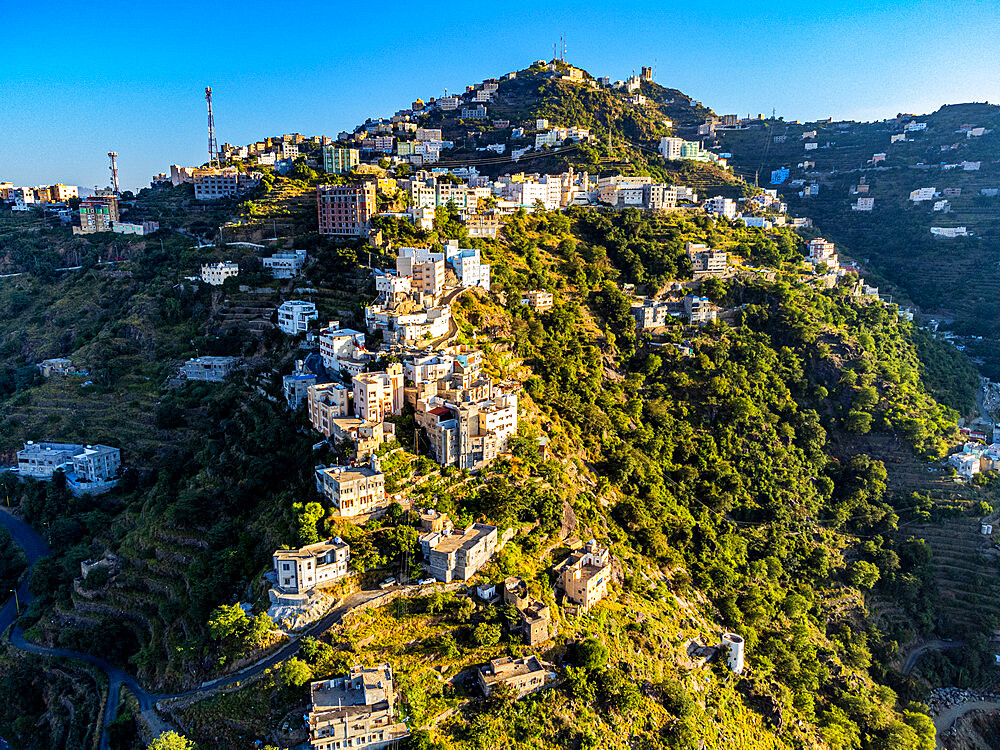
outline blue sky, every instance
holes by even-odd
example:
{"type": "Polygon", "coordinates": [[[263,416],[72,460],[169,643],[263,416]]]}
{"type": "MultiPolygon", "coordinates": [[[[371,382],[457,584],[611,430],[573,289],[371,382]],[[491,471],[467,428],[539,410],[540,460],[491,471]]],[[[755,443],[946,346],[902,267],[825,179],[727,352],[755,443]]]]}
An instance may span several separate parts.
{"type": "Polygon", "coordinates": [[[837,118],[880,119],[901,112],[928,112],[947,102],[1000,101],[1000,2],[921,0],[717,2],[674,4],[623,0],[607,7],[555,0],[542,2],[332,3],[279,4],[256,2],[68,2],[53,0],[47,3],[9,3],[0,21],[0,179],[25,184],[60,182],[88,186],[108,183],[107,150],[118,150],[123,187],[136,188],[173,163],[194,164],[207,158],[203,87],[213,86],[218,142],[244,143],[284,132],[333,135],[371,116],[390,114],[420,96],[425,98],[549,58],[560,33],[567,35],[567,60],[599,76],[623,77],[656,60],[657,82],[680,89],[721,113],[771,112],[793,119],[837,118]]]}

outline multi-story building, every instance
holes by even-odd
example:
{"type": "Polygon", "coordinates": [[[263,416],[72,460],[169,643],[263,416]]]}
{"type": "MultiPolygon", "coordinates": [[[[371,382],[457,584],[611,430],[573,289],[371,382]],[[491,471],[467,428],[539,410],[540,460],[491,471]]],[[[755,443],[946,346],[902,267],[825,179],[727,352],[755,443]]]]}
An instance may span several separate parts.
{"type": "Polygon", "coordinates": [[[315,303],[299,300],[290,300],[282,303],[277,309],[278,325],[279,329],[289,335],[299,335],[307,333],[311,322],[318,319],[318,312],[315,303]]]}
{"type": "Polygon", "coordinates": [[[521,305],[529,307],[536,312],[544,312],[553,308],[554,302],[553,293],[540,290],[529,290],[522,294],[521,305]]]}
{"type": "Polygon", "coordinates": [[[239,363],[237,358],[224,356],[202,356],[190,359],[181,366],[180,375],[188,380],[210,382],[222,382],[227,376],[238,368],[239,363]]]}
{"type": "Polygon", "coordinates": [[[489,291],[491,284],[491,268],[489,264],[482,262],[479,248],[465,249],[457,248],[457,240],[454,244],[455,254],[446,253],[448,263],[453,267],[462,287],[479,287],[489,291]]]}
{"type": "Polygon", "coordinates": [[[726,251],[710,248],[703,244],[688,242],[685,247],[685,251],[692,264],[692,269],[695,274],[706,276],[718,276],[726,273],[728,256],[726,251]]]}
{"type": "Polygon", "coordinates": [[[816,238],[807,242],[808,254],[808,260],[813,264],[823,263],[829,266],[839,266],[839,260],[835,250],[835,244],[826,240],[825,238],[816,238]]]}
{"type": "Polygon", "coordinates": [[[329,438],[334,432],[336,419],[349,416],[349,401],[350,391],[345,385],[338,383],[312,384],[306,389],[307,412],[310,423],[314,429],[329,438]]]}
{"type": "Polygon", "coordinates": [[[445,254],[432,252],[427,248],[401,247],[398,252],[396,262],[397,274],[401,277],[408,277],[412,279],[411,284],[413,289],[430,296],[436,296],[443,290],[445,277],[445,254]]]}
{"type": "Polygon", "coordinates": [[[637,329],[650,329],[665,326],[675,307],[673,303],[651,299],[644,299],[631,304],[631,313],[636,322],[637,329]]]}
{"type": "Polygon", "coordinates": [[[599,546],[595,540],[590,540],[581,551],[573,552],[558,568],[558,584],[565,594],[565,608],[572,614],[585,614],[598,602],[606,596],[608,584],[611,576],[611,560],[608,550],[599,546]]]}
{"type": "Polygon", "coordinates": [[[404,381],[402,364],[397,363],[389,364],[385,372],[363,373],[353,378],[354,411],[357,418],[373,422],[382,422],[385,417],[401,414],[404,400],[404,381]]]}
{"type": "Polygon", "coordinates": [[[330,501],[341,517],[348,518],[379,513],[387,507],[384,485],[384,475],[378,467],[378,461],[373,458],[370,465],[353,467],[334,466],[330,467],[318,466],[315,472],[317,490],[330,501]]]}
{"type": "Polygon", "coordinates": [[[441,465],[455,465],[462,469],[479,470],[506,451],[510,436],[517,432],[517,397],[515,393],[496,392],[492,398],[472,401],[449,401],[437,396],[417,400],[416,422],[427,431],[434,457],[441,465]]]}
{"type": "Polygon", "coordinates": [[[350,546],[338,536],[330,540],[306,546],[296,550],[276,550],[273,554],[273,568],[275,572],[277,587],[283,592],[289,594],[304,594],[316,587],[334,583],[347,575],[350,556],[350,546]]]}
{"type": "Polygon", "coordinates": [[[308,718],[310,744],[313,750],[342,750],[348,748],[363,748],[367,750],[382,750],[395,746],[410,734],[405,725],[395,720],[395,696],[392,671],[387,663],[374,668],[352,667],[347,675],[323,681],[312,682],[310,686],[311,702],[308,718]]]}
{"type": "Polygon", "coordinates": [[[230,261],[222,261],[215,263],[202,265],[200,271],[200,278],[205,283],[214,286],[221,286],[227,278],[238,276],[239,272],[239,267],[237,263],[230,261]]]}
{"type": "Polygon", "coordinates": [[[232,166],[219,169],[194,169],[192,177],[195,191],[195,199],[203,201],[216,200],[237,195],[253,188],[258,184],[261,176],[259,172],[249,173],[243,173],[232,166]]]}
{"type": "Polygon", "coordinates": [[[113,224],[119,220],[119,210],[117,197],[112,196],[94,197],[81,201],[77,211],[79,224],[74,223],[72,230],[74,234],[88,234],[113,231],[113,224]]]}
{"type": "Polygon", "coordinates": [[[85,445],[27,441],[17,455],[17,464],[18,475],[44,481],[51,480],[56,471],[64,472],[68,489],[75,495],[100,494],[116,486],[121,464],[120,449],[104,445],[85,445]]]}
{"type": "Polygon", "coordinates": [[[66,202],[72,198],[79,198],[78,186],[69,186],[61,184],[56,184],[49,187],[53,202],[66,202]]]}
{"type": "Polygon", "coordinates": [[[702,324],[715,321],[717,319],[718,309],[709,299],[695,295],[687,295],[684,299],[684,304],[685,312],[691,324],[702,324]]]}
{"type": "Polygon", "coordinates": [[[376,213],[376,188],[374,182],[366,181],[361,184],[348,186],[338,185],[318,185],[317,190],[319,233],[323,235],[349,237],[368,236],[371,217],[376,213]]]}
{"type": "Polygon", "coordinates": [[[270,271],[274,279],[290,279],[295,277],[301,270],[305,263],[306,257],[306,250],[298,249],[293,252],[280,252],[262,259],[263,268],[270,271]]]}
{"type": "Polygon", "coordinates": [[[518,658],[506,657],[492,660],[489,664],[480,668],[477,675],[479,684],[485,696],[489,696],[497,686],[502,684],[510,686],[519,698],[543,688],[549,683],[555,680],[556,676],[551,665],[541,662],[536,655],[518,658]]]}
{"type": "Polygon", "coordinates": [[[317,384],[318,376],[316,372],[307,367],[305,360],[296,360],[294,372],[283,376],[283,393],[289,408],[295,411],[306,402],[308,395],[308,388],[317,384]]]}
{"type": "Polygon", "coordinates": [[[420,539],[431,575],[438,580],[446,583],[455,580],[469,580],[496,552],[498,538],[497,527],[491,525],[476,523],[466,529],[450,533],[446,531],[431,531],[421,535],[420,539]]]}
{"type": "Polygon", "coordinates": [[[485,105],[481,104],[477,104],[475,107],[463,107],[461,111],[461,117],[464,119],[483,120],[487,119],[487,109],[485,105]]]}
{"type": "Polygon", "coordinates": [[[329,371],[343,371],[347,362],[358,359],[360,354],[365,352],[366,342],[364,333],[353,329],[341,329],[338,321],[330,321],[327,327],[321,330],[319,336],[320,355],[324,366],[329,371]]]}
{"type": "Polygon", "coordinates": [[[737,213],[737,206],[734,200],[720,196],[716,196],[705,201],[704,206],[705,213],[712,215],[723,216],[730,220],[735,220],[737,213]]]}

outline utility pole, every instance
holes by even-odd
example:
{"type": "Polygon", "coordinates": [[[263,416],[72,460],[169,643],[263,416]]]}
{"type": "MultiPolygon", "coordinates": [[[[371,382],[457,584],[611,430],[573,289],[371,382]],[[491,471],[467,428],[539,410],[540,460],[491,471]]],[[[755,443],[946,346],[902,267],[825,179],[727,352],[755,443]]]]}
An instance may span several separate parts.
{"type": "Polygon", "coordinates": [[[10,589],[10,590],[14,595],[17,615],[20,616],[19,601],[16,589],[10,589]]]}
{"type": "Polygon", "coordinates": [[[217,148],[212,101],[212,87],[205,87],[205,97],[207,104],[208,130],[208,144],[209,156],[208,167],[218,166],[217,148]]]}
{"type": "Polygon", "coordinates": [[[110,170],[112,177],[112,185],[115,195],[119,196],[119,187],[118,172],[116,160],[118,153],[113,151],[109,151],[108,156],[110,159],[110,170]]]}

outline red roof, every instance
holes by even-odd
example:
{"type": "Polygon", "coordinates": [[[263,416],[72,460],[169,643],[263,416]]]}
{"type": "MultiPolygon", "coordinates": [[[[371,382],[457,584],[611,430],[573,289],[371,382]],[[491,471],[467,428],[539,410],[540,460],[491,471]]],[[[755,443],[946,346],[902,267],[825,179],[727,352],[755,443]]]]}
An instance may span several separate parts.
{"type": "Polygon", "coordinates": [[[429,412],[439,417],[444,416],[450,416],[451,414],[449,410],[445,407],[436,407],[429,412]]]}

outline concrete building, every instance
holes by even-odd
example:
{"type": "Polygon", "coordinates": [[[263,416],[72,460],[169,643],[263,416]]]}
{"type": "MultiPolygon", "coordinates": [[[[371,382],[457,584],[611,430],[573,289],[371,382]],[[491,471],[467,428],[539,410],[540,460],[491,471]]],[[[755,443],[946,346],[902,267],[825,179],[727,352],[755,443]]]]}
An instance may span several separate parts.
{"type": "Polygon", "coordinates": [[[106,492],[116,486],[121,464],[120,449],[104,445],[85,445],[27,441],[17,455],[17,466],[18,476],[45,481],[51,480],[56,471],[62,471],[65,475],[67,487],[74,495],[99,494],[106,492]]]}
{"type": "Polygon", "coordinates": [[[714,304],[706,298],[695,295],[687,295],[684,299],[684,304],[685,312],[691,324],[701,325],[706,323],[715,321],[717,318],[718,310],[714,304]]]}
{"type": "Polygon", "coordinates": [[[347,237],[366,237],[369,233],[371,217],[376,213],[376,188],[374,182],[367,181],[357,185],[346,186],[322,185],[317,186],[318,222],[320,235],[347,237]]]}
{"type": "Polygon", "coordinates": [[[200,271],[200,278],[205,283],[214,286],[221,286],[227,278],[239,276],[239,267],[237,263],[230,261],[220,261],[222,262],[202,265],[200,271]]]}
{"type": "Polygon", "coordinates": [[[366,351],[365,333],[352,329],[341,328],[338,321],[330,321],[327,327],[321,330],[319,336],[320,355],[322,359],[323,366],[330,372],[344,370],[344,363],[353,360],[358,359],[360,354],[366,351]]]}
{"type": "Polygon", "coordinates": [[[421,535],[420,540],[431,575],[436,579],[446,583],[455,580],[469,580],[496,552],[498,538],[497,527],[491,525],[476,523],[466,529],[450,533],[443,531],[432,531],[421,535]]]}
{"type": "Polygon", "coordinates": [[[311,302],[298,300],[290,300],[282,303],[278,308],[277,312],[279,329],[289,335],[301,335],[308,332],[311,322],[318,319],[318,312],[315,304],[311,302]]]}
{"type": "Polygon", "coordinates": [[[401,247],[397,253],[396,268],[398,276],[411,278],[411,288],[427,295],[436,296],[443,290],[445,278],[445,257],[444,253],[431,252],[428,248],[401,247]]]}
{"type": "Polygon", "coordinates": [[[529,290],[522,294],[521,302],[522,306],[527,306],[536,312],[544,312],[550,310],[554,305],[554,299],[552,293],[540,290],[529,290]]]}
{"type": "Polygon", "coordinates": [[[631,303],[630,311],[635,321],[638,329],[651,329],[665,326],[676,306],[670,302],[647,299],[631,303]]]}
{"type": "Polygon", "coordinates": [[[278,550],[273,553],[273,568],[275,572],[277,586],[282,592],[290,594],[301,594],[306,593],[316,587],[334,583],[347,575],[350,556],[350,546],[339,537],[327,541],[305,546],[297,550],[278,550]]]}
{"type": "Polygon", "coordinates": [[[462,287],[479,287],[489,291],[491,283],[491,268],[489,264],[482,262],[479,248],[463,249],[456,248],[458,253],[447,258],[448,263],[453,267],[462,287]]]}
{"type": "Polygon", "coordinates": [[[874,197],[859,197],[855,203],[851,204],[851,209],[855,211],[869,212],[873,211],[874,205],[874,197]]]}
{"type": "Polygon", "coordinates": [[[222,382],[227,376],[238,368],[238,359],[234,357],[218,356],[202,356],[190,359],[181,366],[180,375],[187,380],[210,382],[222,382]]]}
{"type": "Polygon", "coordinates": [[[38,363],[37,367],[42,376],[47,378],[53,375],[64,375],[69,374],[73,366],[72,360],[67,358],[51,358],[38,363]]]}
{"type": "Polygon", "coordinates": [[[336,466],[330,467],[318,466],[315,471],[317,490],[330,501],[341,517],[348,518],[379,513],[387,507],[384,486],[384,475],[378,467],[378,460],[372,459],[371,463],[365,466],[349,467],[336,466]]]}
{"type": "Polygon", "coordinates": [[[318,374],[308,368],[303,360],[296,360],[294,372],[283,376],[283,393],[289,408],[295,411],[306,402],[308,395],[308,388],[318,383],[318,374]]]}
{"type": "Polygon", "coordinates": [[[734,220],[737,214],[737,206],[734,200],[720,196],[716,196],[705,201],[704,209],[707,214],[719,216],[723,216],[730,220],[734,220]]]}
{"type": "Polygon", "coordinates": [[[340,383],[311,384],[306,390],[306,398],[308,419],[313,428],[328,438],[333,434],[335,427],[334,423],[336,419],[349,416],[349,398],[350,390],[344,385],[340,383]]]}
{"type": "Polygon", "coordinates": [[[611,576],[611,560],[608,550],[599,546],[595,540],[590,540],[581,551],[573,552],[558,568],[558,584],[565,594],[565,609],[572,614],[585,614],[598,602],[606,596],[608,583],[611,576]]]}
{"type": "Polygon", "coordinates": [[[114,196],[95,197],[80,202],[77,212],[77,220],[74,224],[72,230],[73,234],[89,234],[103,232],[112,232],[114,223],[119,220],[119,212],[118,199],[114,196]]]}
{"type": "Polygon", "coordinates": [[[688,242],[685,247],[685,251],[692,264],[692,270],[695,274],[705,276],[720,276],[726,274],[728,256],[726,251],[710,248],[703,244],[688,242]]]}
{"type": "Polygon", "coordinates": [[[312,682],[310,686],[311,704],[307,719],[310,744],[313,750],[342,750],[348,748],[363,748],[367,750],[383,750],[395,746],[409,735],[406,725],[395,720],[395,696],[392,671],[387,663],[374,668],[352,667],[347,675],[323,681],[312,682]]]}
{"type": "Polygon", "coordinates": [[[529,645],[536,645],[549,639],[550,612],[549,607],[539,601],[530,598],[526,583],[522,578],[515,576],[510,576],[502,584],[502,594],[504,603],[516,609],[518,613],[518,623],[515,630],[524,638],[525,643],[529,645]]]}
{"type": "Polygon", "coordinates": [[[417,423],[427,431],[434,457],[442,465],[454,465],[463,469],[478,470],[490,463],[507,450],[509,439],[517,431],[517,397],[515,393],[505,393],[496,388],[491,398],[472,401],[450,401],[437,396],[418,400],[416,412],[417,423]]]}
{"type": "Polygon", "coordinates": [[[485,696],[489,696],[496,687],[501,684],[510,686],[519,698],[543,688],[549,683],[555,680],[556,676],[551,665],[541,662],[536,655],[518,658],[506,657],[493,660],[478,670],[478,682],[485,696]]]}
{"type": "Polygon", "coordinates": [[[299,249],[292,252],[280,252],[262,259],[263,268],[271,272],[274,279],[290,279],[295,277],[301,270],[305,263],[307,252],[303,249],[299,249]]]}
{"type": "Polygon", "coordinates": [[[822,238],[816,238],[807,242],[807,249],[808,253],[807,260],[814,265],[823,264],[830,268],[839,268],[839,258],[835,251],[835,244],[822,238]]]}
{"type": "Polygon", "coordinates": [[[247,173],[241,172],[233,167],[222,168],[194,169],[192,175],[196,200],[205,201],[216,200],[235,196],[254,188],[260,183],[260,172],[247,173]]]}
{"type": "Polygon", "coordinates": [[[354,413],[356,417],[366,421],[381,422],[388,416],[401,414],[404,400],[404,386],[403,367],[398,362],[388,365],[385,372],[363,373],[353,378],[354,413]]]}

